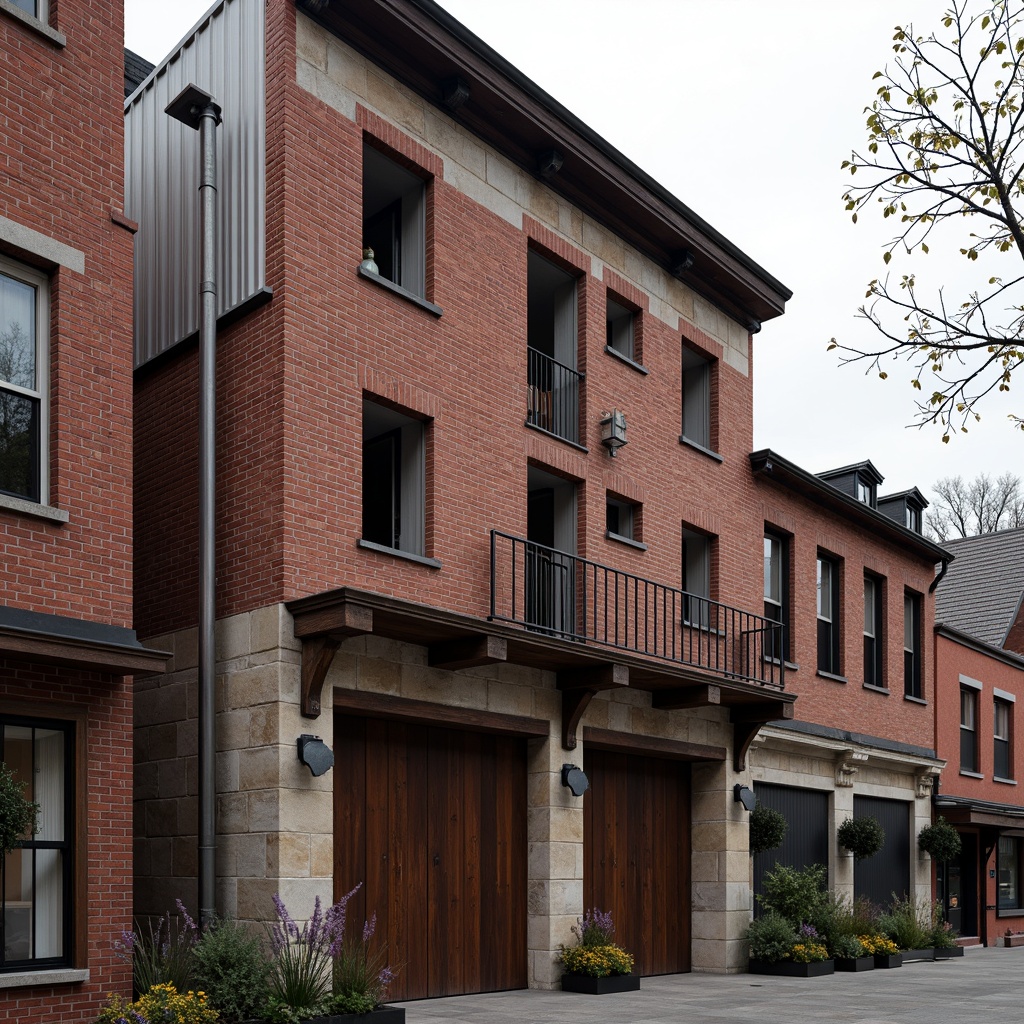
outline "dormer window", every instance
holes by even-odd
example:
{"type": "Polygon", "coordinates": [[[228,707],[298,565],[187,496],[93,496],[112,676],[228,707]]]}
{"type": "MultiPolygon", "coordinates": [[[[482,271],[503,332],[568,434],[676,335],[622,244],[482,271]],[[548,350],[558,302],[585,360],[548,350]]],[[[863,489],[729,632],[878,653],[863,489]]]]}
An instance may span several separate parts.
{"type": "Polygon", "coordinates": [[[872,508],[875,504],[875,486],[860,475],[857,475],[855,482],[855,495],[856,499],[872,508]]]}
{"type": "Polygon", "coordinates": [[[908,528],[918,533],[922,533],[921,514],[921,510],[908,504],[906,509],[905,524],[908,528]]]}

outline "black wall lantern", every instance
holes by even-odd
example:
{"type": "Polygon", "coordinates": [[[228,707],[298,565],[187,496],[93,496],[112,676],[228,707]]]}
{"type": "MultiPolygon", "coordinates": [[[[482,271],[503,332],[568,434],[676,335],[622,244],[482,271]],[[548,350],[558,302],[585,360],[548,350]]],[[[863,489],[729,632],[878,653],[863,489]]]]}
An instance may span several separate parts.
{"type": "Polygon", "coordinates": [[[756,797],[752,790],[746,786],[736,784],[734,787],[734,802],[740,802],[745,810],[749,812],[753,811],[756,805],[756,797]]]}
{"type": "Polygon", "coordinates": [[[569,789],[576,798],[582,796],[589,787],[589,781],[583,770],[572,764],[566,764],[562,765],[561,776],[561,784],[569,789]]]}
{"type": "Polygon", "coordinates": [[[612,411],[604,413],[600,422],[601,430],[601,443],[608,449],[611,456],[616,456],[618,449],[627,444],[626,431],[626,420],[624,414],[616,409],[612,411]]]}
{"type": "Polygon", "coordinates": [[[318,737],[310,734],[302,734],[297,741],[298,759],[308,767],[314,777],[321,776],[334,766],[334,755],[330,748],[318,737]]]}

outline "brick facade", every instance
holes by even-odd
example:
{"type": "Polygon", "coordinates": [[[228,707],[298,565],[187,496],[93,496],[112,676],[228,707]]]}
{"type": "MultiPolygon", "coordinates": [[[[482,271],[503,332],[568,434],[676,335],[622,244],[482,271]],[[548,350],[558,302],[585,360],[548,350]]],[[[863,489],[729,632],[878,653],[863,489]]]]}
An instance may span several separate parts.
{"type": "MultiPolygon", "coordinates": [[[[132,627],[132,225],[123,217],[122,5],[50,0],[47,24],[8,5],[0,13],[4,126],[0,138],[0,254],[11,266],[41,272],[40,287],[49,293],[49,316],[42,353],[50,376],[40,402],[48,412],[48,429],[40,441],[48,486],[35,499],[0,493],[0,547],[3,551],[0,626],[0,713],[6,728],[40,722],[67,725],[74,808],[71,832],[46,835],[68,841],[71,926],[59,966],[12,965],[30,948],[7,944],[5,970],[0,972],[0,1021],[93,1022],[110,992],[130,993],[130,967],[114,957],[110,943],[131,924],[131,683],[125,674],[152,658],[136,641],[132,627]]],[[[20,890],[14,856],[7,862],[7,906],[34,905],[36,942],[57,934],[42,927],[43,898],[20,890]]],[[[32,790],[47,816],[48,799],[32,790]]]]}
{"type": "MultiPolygon", "coordinates": [[[[527,794],[527,984],[556,985],[555,952],[583,907],[588,881],[583,807],[560,783],[561,764],[624,744],[638,754],[679,758],[685,766],[691,841],[677,862],[691,889],[687,970],[742,970],[751,901],[745,813],[732,796],[733,785],[764,781],[829,790],[834,824],[858,792],[903,802],[912,835],[928,817],[928,783],[935,772],[930,629],[934,552],[901,527],[866,526],[857,510],[839,513],[751,471],[754,319],[705,298],[708,281],[682,279],[539,177],[284,0],[267,3],[267,268],[274,299],[218,336],[218,909],[245,919],[264,919],[274,891],[301,906],[344,892],[360,879],[336,877],[355,840],[336,815],[338,775],[311,777],[296,759],[296,735],[314,732],[333,747],[335,723],[351,717],[420,715],[427,723],[468,724],[524,735],[527,794]],[[594,646],[491,624],[491,530],[527,539],[531,482],[535,490],[575,488],[574,554],[621,573],[680,589],[685,533],[706,550],[708,598],[754,616],[763,612],[763,537],[767,527],[789,534],[793,652],[785,689],[798,695],[793,721],[766,727],[745,764],[746,721],[767,721],[789,712],[788,696],[707,665],[648,683],[656,662],[614,649],[601,664],[594,646]],[[527,363],[530,254],[575,281],[580,438],[576,444],[531,427],[527,363]],[[424,468],[422,549],[411,555],[364,542],[364,402],[421,425],[424,468]],[[423,180],[424,295],[410,297],[356,270],[363,255],[364,144],[423,180]],[[842,681],[815,673],[815,561],[818,548],[841,560],[842,681]],[[865,691],[861,672],[864,569],[885,578],[885,687],[865,691]],[[922,597],[923,701],[903,699],[903,591],[907,586],[922,597]],[[709,385],[707,442],[683,439],[683,349],[703,359],[709,385]],[[533,653],[460,660],[434,642],[433,631],[454,642],[479,633],[533,653]],[[606,351],[608,296],[635,310],[633,361],[606,351]],[[614,408],[626,414],[628,444],[613,460],[602,445],[600,420],[614,408]],[[607,497],[634,504],[632,544],[607,536],[607,497]],[[848,792],[835,779],[852,747],[864,767],[848,792]],[[579,712],[573,749],[563,731],[574,707],[579,712]]],[[[194,892],[196,546],[194,472],[196,352],[185,343],[138,370],[136,397],[137,616],[141,633],[176,655],[169,676],[139,685],[136,754],[137,910],[147,914],[194,892]]],[[[669,631],[718,649],[718,629],[696,629],[676,607],[669,631]]],[[[927,866],[909,865],[914,895],[929,887],[927,866]]],[[[854,877],[836,853],[832,881],[850,889],[854,877]]],[[[760,650],[748,660],[766,672],[760,650]]]]}

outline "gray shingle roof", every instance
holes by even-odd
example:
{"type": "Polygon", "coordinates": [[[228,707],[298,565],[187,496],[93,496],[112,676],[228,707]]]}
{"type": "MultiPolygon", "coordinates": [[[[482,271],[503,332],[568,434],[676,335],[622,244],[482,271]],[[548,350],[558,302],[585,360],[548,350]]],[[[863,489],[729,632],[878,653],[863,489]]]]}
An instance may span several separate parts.
{"type": "Polygon", "coordinates": [[[1003,647],[1007,632],[1014,621],[1024,593],[1024,527],[967,538],[946,541],[942,544],[955,558],[936,591],[936,622],[952,627],[997,647],[1003,647]]]}
{"type": "Polygon", "coordinates": [[[146,79],[155,66],[140,55],[126,48],[124,48],[124,93],[126,99],[146,79]]]}

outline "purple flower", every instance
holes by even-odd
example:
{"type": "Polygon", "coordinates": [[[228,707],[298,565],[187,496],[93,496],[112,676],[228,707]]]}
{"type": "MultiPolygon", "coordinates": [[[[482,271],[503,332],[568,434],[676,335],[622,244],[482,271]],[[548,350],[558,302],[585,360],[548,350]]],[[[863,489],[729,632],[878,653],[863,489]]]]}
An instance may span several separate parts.
{"type": "Polygon", "coordinates": [[[273,897],[273,902],[279,918],[283,926],[283,938],[286,945],[289,934],[298,941],[300,934],[297,925],[291,917],[286,908],[280,895],[276,892],[273,897]]]}
{"type": "Polygon", "coordinates": [[[374,913],[369,921],[365,922],[364,925],[362,935],[362,941],[366,944],[373,935],[375,930],[376,920],[376,914],[374,913]]]}
{"type": "Polygon", "coordinates": [[[378,977],[378,982],[382,988],[386,988],[394,979],[395,975],[390,966],[386,966],[380,970],[378,977]]]}
{"type": "Polygon", "coordinates": [[[176,899],[175,903],[179,913],[184,921],[185,930],[194,934],[198,933],[199,930],[180,899],[176,899]]]}
{"type": "Polygon", "coordinates": [[[817,931],[813,925],[802,923],[799,929],[799,936],[804,939],[811,939],[819,937],[817,931]]]}

